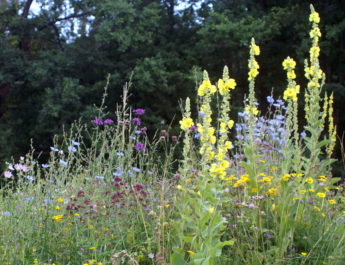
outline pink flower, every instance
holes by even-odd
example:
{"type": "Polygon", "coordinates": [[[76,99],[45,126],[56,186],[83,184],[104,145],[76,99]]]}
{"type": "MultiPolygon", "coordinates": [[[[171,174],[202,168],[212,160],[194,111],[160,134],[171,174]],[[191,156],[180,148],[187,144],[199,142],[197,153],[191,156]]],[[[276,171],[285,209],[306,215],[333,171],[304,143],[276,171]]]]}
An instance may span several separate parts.
{"type": "Polygon", "coordinates": [[[5,178],[11,178],[12,177],[12,173],[9,171],[5,171],[4,174],[5,178]]]}
{"type": "Polygon", "coordinates": [[[148,254],[148,257],[151,259],[155,258],[154,257],[154,255],[155,254],[152,253],[148,254]]]}

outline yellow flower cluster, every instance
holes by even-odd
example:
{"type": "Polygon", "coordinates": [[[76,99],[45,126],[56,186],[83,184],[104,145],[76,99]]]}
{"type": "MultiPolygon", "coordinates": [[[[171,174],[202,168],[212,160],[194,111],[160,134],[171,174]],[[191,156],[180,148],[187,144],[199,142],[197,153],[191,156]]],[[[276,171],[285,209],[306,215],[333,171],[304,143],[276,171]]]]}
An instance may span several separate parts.
{"type": "Polygon", "coordinates": [[[320,22],[320,18],[318,13],[314,11],[310,14],[309,19],[309,21],[314,23],[318,23],[320,22]]]}
{"type": "Polygon", "coordinates": [[[236,81],[233,79],[229,79],[224,82],[223,78],[218,80],[218,85],[219,93],[223,96],[227,93],[228,93],[230,89],[234,89],[236,86],[236,81]]]}
{"type": "Polygon", "coordinates": [[[299,94],[300,90],[300,86],[298,85],[295,84],[297,83],[293,80],[297,77],[294,70],[296,65],[296,63],[292,58],[288,57],[282,63],[284,70],[287,70],[288,86],[288,87],[284,92],[284,98],[285,100],[292,99],[293,101],[297,101],[297,95],[299,94]]]}
{"type": "Polygon", "coordinates": [[[209,93],[213,94],[217,92],[217,90],[216,86],[212,85],[210,81],[208,80],[204,80],[200,86],[199,85],[198,91],[198,95],[200,96],[204,96],[208,93],[209,93]]]}
{"type": "Polygon", "coordinates": [[[182,130],[187,130],[193,126],[194,124],[193,120],[191,118],[183,117],[183,118],[180,122],[180,126],[182,130]]]}
{"type": "Polygon", "coordinates": [[[248,67],[249,67],[248,80],[251,81],[255,79],[255,78],[259,73],[258,68],[259,70],[259,65],[255,59],[254,55],[255,56],[260,54],[260,48],[255,43],[253,39],[250,48],[250,57],[248,67]]]}
{"type": "Polygon", "coordinates": [[[259,111],[258,110],[254,105],[251,109],[249,105],[248,104],[245,108],[245,112],[249,113],[247,114],[251,113],[255,115],[257,115],[259,111]]]}

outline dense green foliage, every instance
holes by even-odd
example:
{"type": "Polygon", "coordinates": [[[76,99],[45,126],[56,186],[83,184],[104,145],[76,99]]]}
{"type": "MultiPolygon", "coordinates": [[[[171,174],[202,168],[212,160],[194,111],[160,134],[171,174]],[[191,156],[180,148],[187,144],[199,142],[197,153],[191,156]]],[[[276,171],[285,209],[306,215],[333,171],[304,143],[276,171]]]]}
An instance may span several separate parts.
{"type": "MultiPolygon", "coordinates": [[[[35,1],[39,8],[35,8],[31,1],[0,1],[0,164],[12,156],[17,157],[27,151],[31,137],[37,150],[46,150],[51,143],[52,135],[81,117],[88,122],[96,116],[91,106],[100,102],[106,75],[110,72],[109,96],[106,103],[112,110],[120,98],[123,84],[133,75],[130,103],[135,107],[146,107],[150,128],[160,128],[162,123],[170,123],[174,114],[179,112],[178,100],[194,93],[195,77],[199,77],[200,69],[207,68],[211,76],[221,71],[223,65],[227,65],[238,83],[239,88],[234,96],[233,109],[240,109],[247,84],[247,48],[251,37],[255,35],[262,52],[258,60],[266,62],[261,68],[257,86],[258,100],[265,107],[265,98],[274,88],[274,94],[281,95],[285,87],[284,72],[281,68],[281,62],[288,55],[295,57],[298,64],[296,70],[298,83],[305,87],[306,81],[303,75],[303,61],[308,50],[307,19],[305,15],[309,10],[309,1],[276,1],[264,0],[260,1],[182,0],[105,0],[35,1]]],[[[311,1],[322,17],[320,27],[324,34],[319,42],[322,49],[320,60],[327,77],[326,90],[333,91],[335,96],[335,120],[340,137],[344,129],[344,106],[345,52],[344,48],[345,14],[343,0],[311,1]]]]}

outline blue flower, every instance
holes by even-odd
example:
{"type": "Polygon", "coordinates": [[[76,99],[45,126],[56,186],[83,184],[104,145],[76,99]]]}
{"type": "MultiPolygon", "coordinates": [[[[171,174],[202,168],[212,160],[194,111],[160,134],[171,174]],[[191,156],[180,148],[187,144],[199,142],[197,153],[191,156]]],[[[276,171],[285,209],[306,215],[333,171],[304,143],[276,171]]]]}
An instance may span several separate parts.
{"type": "Polygon", "coordinates": [[[96,179],[104,179],[104,176],[96,176],[96,179]]]}
{"type": "Polygon", "coordinates": [[[48,164],[42,164],[42,168],[49,168],[51,166],[48,164]]]}
{"type": "Polygon", "coordinates": [[[136,140],[136,137],[135,136],[131,136],[129,137],[133,140],[136,140]]]}
{"type": "Polygon", "coordinates": [[[134,169],[132,170],[138,173],[140,172],[140,169],[136,167],[131,168],[134,169]]]}
{"type": "Polygon", "coordinates": [[[11,216],[12,215],[11,212],[6,211],[4,214],[7,216],[11,216]]]}
{"type": "Polygon", "coordinates": [[[80,144],[80,143],[73,140],[72,139],[72,144],[76,146],[79,146],[80,144]]]}
{"type": "Polygon", "coordinates": [[[307,136],[305,132],[304,131],[300,133],[301,137],[303,138],[307,136]]]}
{"type": "Polygon", "coordinates": [[[150,175],[154,174],[149,170],[146,172],[150,175]]]}
{"type": "Polygon", "coordinates": [[[59,152],[59,149],[52,147],[50,147],[51,151],[58,152],[59,152]]]}
{"type": "Polygon", "coordinates": [[[30,176],[26,176],[27,179],[32,182],[33,180],[34,182],[34,177],[30,176]]]}
{"type": "Polygon", "coordinates": [[[124,153],[122,152],[117,152],[117,154],[116,152],[117,156],[122,157],[124,156],[124,153]]]}
{"type": "Polygon", "coordinates": [[[65,161],[60,159],[59,163],[65,167],[66,167],[68,163],[65,161]]]}
{"type": "Polygon", "coordinates": [[[50,199],[45,199],[44,202],[46,204],[50,204],[51,203],[50,199]]]}
{"type": "Polygon", "coordinates": [[[75,147],[71,146],[69,146],[68,149],[70,152],[76,152],[77,150],[75,147]]]}
{"type": "Polygon", "coordinates": [[[271,104],[275,103],[274,102],[274,100],[272,96],[267,96],[267,102],[271,104]]]}
{"type": "Polygon", "coordinates": [[[28,197],[27,199],[26,197],[26,202],[34,201],[32,200],[35,198],[31,197],[28,197]]]}
{"type": "Polygon", "coordinates": [[[201,137],[201,133],[198,133],[194,135],[194,137],[195,139],[199,139],[201,137]]]}
{"type": "Polygon", "coordinates": [[[141,134],[142,133],[141,130],[136,130],[135,133],[137,134],[141,134]]]}

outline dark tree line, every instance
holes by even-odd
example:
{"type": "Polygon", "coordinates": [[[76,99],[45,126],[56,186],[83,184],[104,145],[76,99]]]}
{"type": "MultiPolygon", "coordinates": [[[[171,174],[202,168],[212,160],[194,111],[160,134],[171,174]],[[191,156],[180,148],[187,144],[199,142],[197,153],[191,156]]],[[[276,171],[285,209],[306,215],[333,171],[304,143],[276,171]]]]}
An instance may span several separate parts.
{"type": "Polygon", "coordinates": [[[327,76],[326,91],[335,93],[335,119],[340,137],[344,130],[345,68],[345,0],[316,1],[284,0],[207,0],[203,1],[191,0],[36,0],[0,0],[0,161],[3,162],[11,156],[18,156],[26,152],[29,146],[29,139],[33,138],[35,147],[40,150],[47,150],[54,134],[60,132],[63,125],[67,126],[82,116],[87,123],[96,116],[92,105],[101,101],[106,74],[110,73],[109,95],[106,102],[111,110],[119,100],[124,83],[133,75],[130,103],[135,107],[147,108],[147,121],[152,128],[160,128],[162,121],[169,123],[174,114],[179,114],[178,99],[195,96],[195,76],[199,76],[202,69],[207,69],[213,78],[220,76],[224,65],[228,65],[232,77],[237,80],[238,86],[234,95],[233,110],[241,110],[243,96],[247,93],[247,72],[248,44],[253,35],[263,51],[259,57],[260,71],[257,86],[257,96],[263,109],[266,103],[265,98],[273,90],[276,96],[281,95],[286,85],[285,74],[281,66],[283,59],[290,55],[297,60],[298,83],[305,87],[306,81],[303,76],[304,60],[308,53],[309,7],[311,2],[320,14],[323,35],[321,41],[321,65],[327,76]]]}

